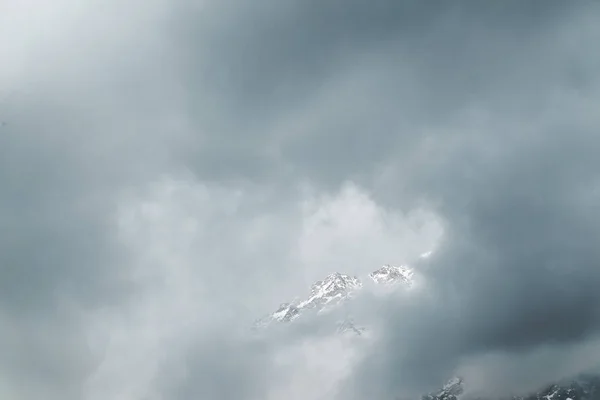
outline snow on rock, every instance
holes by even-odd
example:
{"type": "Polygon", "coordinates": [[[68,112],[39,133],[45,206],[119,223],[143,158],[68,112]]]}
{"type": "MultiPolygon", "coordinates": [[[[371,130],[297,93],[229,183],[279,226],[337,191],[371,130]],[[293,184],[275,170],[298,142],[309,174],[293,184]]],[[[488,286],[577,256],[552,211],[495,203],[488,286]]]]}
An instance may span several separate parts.
{"type": "Polygon", "coordinates": [[[311,293],[308,299],[298,304],[298,309],[307,308],[317,308],[319,309],[327,305],[333,305],[351,296],[353,292],[361,288],[362,288],[362,283],[358,278],[336,272],[328,276],[323,280],[317,282],[311,286],[311,293]]]}
{"type": "Polygon", "coordinates": [[[383,284],[387,285],[394,284],[401,282],[411,285],[413,281],[413,270],[404,265],[398,266],[385,265],[368,275],[370,278],[378,284],[383,284]]]}
{"type": "MultiPolygon", "coordinates": [[[[285,322],[290,322],[297,318],[301,315],[303,310],[315,310],[319,313],[329,310],[353,297],[353,295],[363,287],[362,281],[357,277],[336,272],[329,275],[322,280],[316,282],[311,286],[309,295],[305,300],[289,303],[284,303],[273,313],[268,316],[257,321],[256,326],[268,326],[272,321],[285,322]]],[[[388,286],[400,283],[411,285],[413,278],[413,271],[405,265],[399,266],[385,265],[368,275],[375,283],[388,286]]]]}
{"type": "Polygon", "coordinates": [[[272,314],[272,319],[282,322],[288,322],[293,320],[298,317],[300,312],[297,307],[292,304],[288,303],[282,303],[277,311],[272,314]]]}

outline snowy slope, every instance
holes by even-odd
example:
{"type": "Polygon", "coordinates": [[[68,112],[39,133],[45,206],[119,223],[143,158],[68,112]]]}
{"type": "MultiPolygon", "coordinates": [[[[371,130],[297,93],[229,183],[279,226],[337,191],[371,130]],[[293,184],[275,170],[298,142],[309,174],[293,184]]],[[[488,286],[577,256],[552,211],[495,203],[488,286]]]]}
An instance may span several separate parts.
{"type": "MultiPolygon", "coordinates": [[[[336,272],[329,275],[322,280],[313,284],[308,295],[304,300],[282,303],[277,310],[256,322],[258,326],[266,326],[275,321],[280,322],[290,322],[301,316],[304,311],[313,310],[319,313],[329,310],[353,298],[355,294],[363,288],[363,281],[357,277],[336,272]]],[[[385,265],[366,276],[377,284],[389,286],[397,284],[412,285],[414,272],[407,266],[397,266],[385,265]]],[[[352,323],[344,320],[342,330],[346,330],[352,323]]]]}

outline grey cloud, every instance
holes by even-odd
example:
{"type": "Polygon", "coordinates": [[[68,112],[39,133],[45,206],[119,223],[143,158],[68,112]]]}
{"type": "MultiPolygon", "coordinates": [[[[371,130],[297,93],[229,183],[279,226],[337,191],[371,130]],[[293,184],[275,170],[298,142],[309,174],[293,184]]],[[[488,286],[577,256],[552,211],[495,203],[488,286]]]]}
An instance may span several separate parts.
{"type": "MultiPolygon", "coordinates": [[[[594,267],[598,257],[593,241],[599,225],[594,216],[594,194],[586,188],[597,186],[594,131],[598,124],[587,105],[597,98],[594,50],[596,8],[572,7],[567,10],[553,2],[541,8],[521,9],[511,2],[503,12],[492,6],[426,12],[418,6],[417,14],[384,6],[370,14],[352,2],[345,10],[373,21],[402,12],[402,17],[420,22],[395,29],[382,24],[371,30],[351,29],[351,25],[323,12],[312,27],[312,9],[289,5],[276,7],[272,19],[267,9],[214,10],[226,23],[202,34],[209,39],[189,54],[190,85],[206,97],[190,95],[189,101],[202,132],[197,147],[190,149],[186,163],[202,179],[248,176],[258,181],[307,179],[330,190],[349,177],[372,187],[381,201],[391,206],[426,199],[447,220],[447,239],[425,271],[435,297],[389,305],[384,339],[351,378],[355,398],[404,394],[413,396],[437,387],[469,358],[496,352],[508,354],[510,367],[517,365],[518,352],[535,351],[543,345],[565,346],[587,340],[597,330],[598,314],[595,284],[599,277],[594,267]],[[193,160],[209,153],[223,154],[225,168],[193,160]],[[307,36],[297,37],[294,28],[306,27],[307,36]],[[281,22],[281,27],[269,27],[269,21],[281,22]]],[[[534,361],[520,377],[533,387],[555,377],[557,371],[534,361]]],[[[524,387],[506,375],[507,368],[497,368],[497,375],[478,376],[480,387],[496,379],[505,381],[507,393],[524,387]]],[[[587,365],[576,361],[569,373],[587,365]]]]}
{"type": "MultiPolygon", "coordinates": [[[[443,66],[447,72],[458,73],[455,63],[476,61],[480,44],[470,33],[476,28],[485,35],[500,33],[512,38],[517,34],[534,35],[541,29],[548,28],[571,10],[559,2],[505,2],[501,5],[484,5],[471,1],[464,1],[451,5],[428,1],[422,2],[413,1],[397,2],[383,0],[370,3],[351,1],[343,4],[315,2],[290,2],[283,4],[272,1],[264,1],[257,4],[233,7],[229,4],[222,5],[215,14],[226,21],[210,34],[208,44],[191,43],[191,49],[209,47],[210,65],[214,65],[214,83],[222,94],[230,94],[235,104],[243,104],[242,114],[260,115],[281,101],[296,102],[303,89],[311,91],[348,66],[345,62],[355,61],[360,54],[387,44],[406,44],[413,51],[412,58],[428,70],[443,66]],[[273,104],[270,100],[280,86],[293,88],[293,97],[286,93],[273,104]]],[[[193,19],[185,33],[204,32],[193,19]]],[[[203,67],[206,61],[199,57],[196,61],[203,67]]],[[[198,14],[191,14],[191,18],[196,18],[198,14]]]]}
{"type": "MultiPolygon", "coordinates": [[[[189,105],[203,131],[214,132],[189,150],[188,163],[202,179],[238,177],[248,174],[254,179],[285,179],[301,175],[329,186],[349,177],[367,183],[374,177],[383,160],[409,156],[422,138],[424,129],[449,123],[463,110],[474,103],[493,108],[531,104],[534,91],[545,90],[548,80],[563,79],[563,65],[551,39],[542,39],[556,34],[574,11],[558,2],[504,2],[502,6],[465,2],[451,6],[432,2],[381,2],[372,3],[350,2],[340,6],[333,3],[293,2],[289,3],[261,2],[248,7],[224,5],[189,14],[190,24],[180,23],[182,42],[190,94],[189,105]],[[533,54],[546,64],[541,69],[526,61],[533,54]],[[517,85],[524,89],[518,99],[512,99],[509,88],[517,85]],[[207,163],[215,154],[224,154],[221,164],[207,163]]],[[[571,72],[585,82],[590,71],[571,65],[571,72]]]]}
{"type": "MultiPolygon", "coordinates": [[[[4,32],[14,36],[13,46],[1,49],[11,61],[23,64],[22,76],[5,84],[12,95],[2,105],[1,116],[6,112],[7,119],[0,136],[0,177],[3,189],[0,198],[2,221],[1,262],[6,278],[1,280],[3,303],[24,311],[28,303],[34,309],[53,307],[55,297],[73,292],[75,297],[89,299],[117,295],[119,285],[114,276],[117,260],[122,257],[114,240],[112,215],[115,207],[114,192],[128,181],[151,174],[165,157],[156,153],[157,144],[161,139],[160,125],[162,117],[151,118],[146,114],[152,103],[121,92],[118,85],[120,78],[135,83],[130,61],[104,59],[103,50],[118,56],[125,50],[116,43],[99,34],[95,28],[114,15],[109,9],[94,15],[84,14],[78,19],[69,14],[52,15],[43,6],[35,16],[47,25],[36,27],[40,32],[49,29],[49,25],[64,23],[59,29],[47,31],[46,44],[36,34],[27,43],[27,35],[8,24],[16,32],[4,32]],[[53,56],[47,59],[43,69],[40,65],[44,44],[52,46],[53,56]],[[72,44],[77,46],[61,63],[60,57],[72,44]],[[139,143],[140,136],[131,134],[136,130],[145,130],[145,142],[139,143]],[[89,52],[88,45],[97,45],[97,53],[89,52]],[[81,23],[87,23],[87,30],[78,30],[81,23]],[[66,38],[60,36],[65,31],[73,35],[66,38]],[[157,125],[151,130],[148,120],[157,125]],[[121,68],[118,76],[114,67],[121,68]]],[[[123,35],[118,39],[128,44],[130,32],[123,28],[123,35]]],[[[16,20],[22,17],[16,7],[12,17],[16,20]]],[[[151,89],[160,90],[165,88],[157,84],[151,89]]],[[[138,51],[133,56],[143,56],[144,52],[138,51]]],[[[63,10],[64,4],[60,4],[55,10],[63,10]]]]}
{"type": "Polygon", "coordinates": [[[102,278],[104,266],[111,263],[110,239],[104,236],[105,223],[94,215],[107,207],[102,205],[100,196],[93,199],[94,194],[80,187],[85,184],[80,170],[72,168],[68,160],[69,155],[39,143],[39,139],[17,131],[14,135],[4,132],[1,161],[3,189],[2,202],[2,262],[3,267],[2,294],[3,304],[16,307],[20,312],[50,305],[57,291],[80,291],[77,296],[105,297],[107,288],[102,288],[102,282],[111,277],[102,278]]]}
{"type": "Polygon", "coordinates": [[[344,341],[335,331],[334,323],[323,325],[323,320],[312,317],[305,318],[292,328],[275,326],[269,331],[260,333],[250,339],[237,337],[231,334],[231,330],[221,331],[218,336],[205,337],[190,344],[186,349],[186,354],[180,358],[176,358],[173,364],[175,368],[165,368],[161,372],[159,389],[165,397],[179,399],[200,398],[238,399],[319,398],[331,390],[329,395],[334,396],[345,367],[351,366],[353,346],[359,346],[359,342],[344,341]]]}
{"type": "MultiPolygon", "coordinates": [[[[144,25],[138,21],[127,27],[119,27],[119,21],[129,10],[121,7],[121,14],[111,5],[94,13],[73,9],[69,2],[59,2],[49,8],[42,4],[29,5],[25,8],[13,1],[2,15],[2,36],[11,39],[0,44],[0,53],[5,61],[0,69],[2,92],[15,93],[0,104],[0,119],[6,122],[0,129],[0,306],[0,346],[5,357],[2,362],[2,398],[82,398],[81,385],[99,362],[87,344],[86,315],[100,309],[121,305],[130,294],[133,286],[126,276],[127,255],[115,236],[116,194],[133,181],[153,175],[166,157],[158,152],[165,109],[153,116],[147,113],[159,103],[119,89],[120,80],[136,83],[135,77],[144,76],[143,86],[152,73],[133,75],[136,57],[149,57],[143,50],[129,50],[131,58],[121,57],[132,40],[130,27],[144,25]],[[107,21],[113,21],[112,31],[118,38],[104,36],[107,21]]],[[[168,95],[164,85],[150,85],[154,94],[168,95]]],[[[134,39],[142,48],[145,41],[134,39]]]]}
{"type": "MultiPolygon", "coordinates": [[[[410,396],[435,388],[446,377],[458,372],[470,357],[500,354],[497,359],[476,364],[471,371],[475,387],[488,389],[487,394],[499,394],[492,388],[505,391],[506,395],[535,389],[567,374],[576,374],[594,365],[576,350],[596,339],[600,325],[600,301],[596,283],[600,282],[599,257],[595,239],[600,235],[596,201],[599,164],[595,155],[600,145],[596,133],[597,119],[588,108],[589,102],[596,104],[598,94],[595,84],[572,97],[570,82],[549,80],[547,86],[559,87],[564,96],[548,98],[529,92],[529,87],[508,86],[514,92],[512,98],[533,96],[544,111],[527,113],[527,109],[510,111],[509,107],[488,110],[495,114],[484,123],[471,126],[467,123],[447,126],[448,131],[459,131],[457,148],[441,140],[443,158],[426,165],[410,181],[411,189],[423,194],[447,220],[448,229],[443,247],[423,267],[435,299],[424,297],[422,302],[388,305],[387,338],[355,377],[364,390],[358,396],[376,393],[382,395],[405,394],[410,396]],[[525,354],[538,354],[524,363],[525,354]],[[543,356],[548,347],[552,356],[543,356]],[[563,361],[569,368],[560,368],[563,361]]],[[[597,20],[597,11],[594,18],[584,17],[574,20],[566,32],[579,30],[578,22],[597,20]]],[[[589,44],[599,34],[593,27],[587,39],[589,44]]],[[[529,60],[546,79],[545,68],[529,60]]],[[[566,49],[555,49],[561,61],[566,49]]]]}
{"type": "Polygon", "coordinates": [[[249,398],[261,398],[267,391],[272,379],[278,379],[277,371],[269,369],[272,349],[260,343],[240,343],[238,339],[230,338],[226,331],[224,334],[229,340],[220,339],[212,344],[202,343],[196,346],[192,346],[183,360],[177,360],[179,368],[184,368],[183,378],[178,379],[167,371],[163,371],[164,383],[161,389],[168,398],[178,399],[203,398],[236,399],[249,398]]]}
{"type": "MultiPolygon", "coordinates": [[[[188,3],[166,4],[156,1],[148,7],[86,9],[46,46],[38,40],[23,54],[10,47],[11,68],[0,69],[0,81],[36,88],[0,130],[1,319],[15,329],[13,339],[2,336],[2,348],[15,348],[15,337],[23,337],[16,366],[7,374],[10,388],[34,388],[20,397],[37,398],[43,392],[80,399],[84,371],[98,372],[98,364],[107,365],[109,378],[123,371],[146,386],[145,364],[160,363],[161,349],[189,334],[183,320],[215,304],[231,306],[237,313],[273,299],[244,303],[252,295],[284,294],[275,284],[293,275],[289,253],[298,220],[287,217],[298,183],[307,182],[322,191],[336,192],[343,181],[354,180],[372,191],[378,202],[394,209],[426,201],[446,220],[447,236],[443,246],[423,269],[435,295],[399,303],[366,302],[388,312],[384,339],[353,377],[355,395],[413,393],[436,386],[469,359],[495,373],[508,389],[519,386],[502,365],[515,366],[514,354],[556,344],[566,355],[598,330],[598,256],[594,240],[598,235],[597,119],[593,105],[598,105],[597,9],[592,2],[510,1],[496,4],[468,1],[450,6],[410,1],[332,2],[210,2],[196,10],[188,3]],[[117,236],[115,214],[122,192],[183,169],[192,171],[199,181],[235,186],[251,181],[268,200],[251,200],[238,213],[222,214],[209,206],[223,202],[218,195],[202,205],[215,215],[214,231],[189,254],[197,268],[189,287],[178,281],[164,293],[128,278],[136,261],[117,236]],[[97,359],[85,342],[88,319],[107,308],[119,321],[103,329],[124,332],[123,347],[97,359]],[[224,299],[213,286],[209,296],[199,290],[218,281],[218,269],[245,265],[247,269],[230,269],[224,287],[244,289],[224,299]],[[179,313],[178,290],[197,301],[179,313]],[[63,317],[57,310],[63,300],[80,311],[63,317]],[[256,242],[260,251],[271,238],[273,251],[256,254],[245,246],[256,242]],[[121,356],[129,351],[139,357],[131,370],[121,356]],[[147,325],[134,326],[138,316],[155,315],[147,325]],[[271,217],[262,235],[260,213],[271,217]],[[36,331],[49,332],[47,338],[28,333],[36,331]],[[281,223],[282,238],[272,234],[281,223]],[[26,66],[20,76],[13,64],[26,66]],[[501,353],[497,362],[484,356],[501,353]],[[156,331],[156,342],[145,338],[156,331]],[[47,349],[65,349],[60,355],[47,349]]],[[[190,357],[174,358],[188,367],[188,375],[170,375],[166,366],[158,391],[184,398],[214,387],[208,398],[260,398],[268,389],[272,348],[247,348],[225,335],[215,335],[189,344],[190,357]],[[240,385],[225,386],[230,378],[240,385]]],[[[537,383],[555,375],[534,356],[528,365],[537,383]]],[[[494,377],[478,376],[480,388],[494,377]]],[[[25,46],[23,31],[12,34],[25,46]]],[[[166,271],[157,281],[172,279],[166,271]]]]}

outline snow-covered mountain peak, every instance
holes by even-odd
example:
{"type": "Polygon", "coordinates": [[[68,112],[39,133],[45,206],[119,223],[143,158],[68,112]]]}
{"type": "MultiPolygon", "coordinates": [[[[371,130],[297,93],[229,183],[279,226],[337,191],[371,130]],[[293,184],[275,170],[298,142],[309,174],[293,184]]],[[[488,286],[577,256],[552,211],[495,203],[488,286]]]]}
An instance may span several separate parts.
{"type": "Polygon", "coordinates": [[[317,282],[311,286],[311,293],[308,299],[298,304],[298,308],[320,308],[335,301],[336,302],[346,298],[354,291],[359,289],[362,287],[362,283],[355,275],[354,277],[336,272],[327,276],[324,280],[317,282]]]}
{"type": "Polygon", "coordinates": [[[411,285],[413,281],[413,270],[404,265],[399,266],[385,265],[368,275],[372,280],[379,284],[387,284],[385,285],[395,284],[399,282],[403,282],[407,284],[411,285]]]}
{"type": "MultiPolygon", "coordinates": [[[[329,310],[333,307],[340,304],[353,297],[353,295],[363,287],[363,283],[358,277],[336,272],[327,276],[322,280],[316,282],[311,286],[309,296],[302,301],[294,301],[290,303],[282,303],[276,311],[264,318],[257,321],[257,326],[267,326],[271,321],[289,322],[300,316],[304,310],[315,310],[318,312],[329,310]]],[[[413,276],[413,270],[404,265],[399,266],[385,265],[368,275],[376,284],[380,284],[388,286],[400,283],[411,285],[413,276]]]]}
{"type": "Polygon", "coordinates": [[[355,275],[354,277],[336,272],[329,275],[323,280],[317,282],[311,286],[311,296],[317,296],[330,294],[334,292],[347,292],[352,290],[362,288],[362,283],[355,275]]]}

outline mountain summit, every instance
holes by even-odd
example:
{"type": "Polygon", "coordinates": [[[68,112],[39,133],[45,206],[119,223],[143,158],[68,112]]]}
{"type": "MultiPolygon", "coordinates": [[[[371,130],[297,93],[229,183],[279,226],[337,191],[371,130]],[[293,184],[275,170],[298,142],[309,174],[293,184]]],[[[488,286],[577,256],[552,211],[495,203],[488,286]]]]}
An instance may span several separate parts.
{"type": "MultiPolygon", "coordinates": [[[[257,326],[265,326],[274,321],[281,322],[290,322],[301,316],[302,313],[308,310],[313,310],[319,313],[326,311],[350,299],[359,291],[363,288],[363,282],[357,277],[336,272],[329,275],[322,280],[316,282],[311,286],[309,295],[304,300],[291,302],[282,303],[277,310],[265,317],[257,321],[257,326]]],[[[413,270],[406,266],[397,266],[385,265],[367,275],[371,280],[377,284],[388,286],[403,283],[410,287],[413,281],[413,270]]],[[[342,324],[347,328],[350,322],[346,321],[342,324]]],[[[357,328],[353,326],[352,330],[358,332],[357,328]]]]}
{"type": "Polygon", "coordinates": [[[403,282],[412,286],[414,271],[406,266],[399,266],[399,267],[388,265],[384,265],[384,266],[368,275],[375,283],[388,285],[395,284],[399,282],[403,282]]]}

